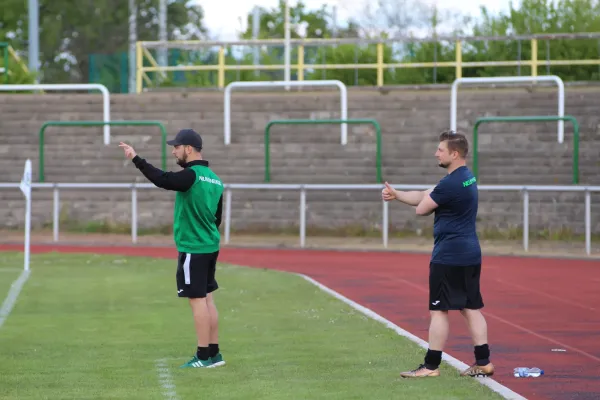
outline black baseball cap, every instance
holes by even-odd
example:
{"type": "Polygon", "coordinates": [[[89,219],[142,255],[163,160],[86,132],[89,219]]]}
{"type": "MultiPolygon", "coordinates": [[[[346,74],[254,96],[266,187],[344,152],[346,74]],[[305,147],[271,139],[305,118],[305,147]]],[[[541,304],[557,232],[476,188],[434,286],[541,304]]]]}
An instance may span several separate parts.
{"type": "Polygon", "coordinates": [[[192,146],[198,149],[202,149],[202,139],[200,135],[192,129],[181,129],[177,134],[173,140],[166,141],[169,146],[187,145],[192,146]]]}

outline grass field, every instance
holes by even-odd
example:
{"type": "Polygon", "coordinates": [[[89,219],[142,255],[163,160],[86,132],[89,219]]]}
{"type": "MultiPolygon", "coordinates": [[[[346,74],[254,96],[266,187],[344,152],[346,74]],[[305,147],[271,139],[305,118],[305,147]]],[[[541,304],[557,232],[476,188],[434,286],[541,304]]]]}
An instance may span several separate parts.
{"type": "MultiPolygon", "coordinates": [[[[413,368],[422,361],[423,351],[420,347],[361,314],[296,275],[220,264],[217,277],[221,288],[215,296],[221,319],[221,348],[228,365],[214,369],[178,369],[179,365],[189,359],[195,350],[195,338],[189,306],[185,300],[176,297],[174,261],[143,258],[125,258],[116,256],[47,254],[31,256],[32,272],[12,312],[0,330],[0,400],[45,399],[180,399],[414,399],[501,399],[499,395],[470,378],[461,378],[456,370],[444,364],[441,378],[403,381],[399,376],[400,371],[413,368]]],[[[0,252],[0,303],[5,298],[22,265],[22,255],[0,252]]]]}

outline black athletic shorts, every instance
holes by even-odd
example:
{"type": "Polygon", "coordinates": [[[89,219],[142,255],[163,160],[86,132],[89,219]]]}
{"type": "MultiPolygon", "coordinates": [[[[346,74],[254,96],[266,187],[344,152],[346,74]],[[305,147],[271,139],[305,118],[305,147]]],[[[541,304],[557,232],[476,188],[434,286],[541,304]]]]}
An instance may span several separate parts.
{"type": "Polygon", "coordinates": [[[204,298],[210,293],[219,288],[215,278],[216,270],[216,265],[219,251],[213,253],[199,254],[179,253],[178,260],[178,265],[176,275],[177,289],[178,297],[197,298],[204,298]]]}
{"type": "Polygon", "coordinates": [[[472,309],[476,310],[484,307],[480,287],[481,265],[463,266],[452,266],[430,263],[429,286],[429,310],[443,311],[452,310],[472,309]]]}

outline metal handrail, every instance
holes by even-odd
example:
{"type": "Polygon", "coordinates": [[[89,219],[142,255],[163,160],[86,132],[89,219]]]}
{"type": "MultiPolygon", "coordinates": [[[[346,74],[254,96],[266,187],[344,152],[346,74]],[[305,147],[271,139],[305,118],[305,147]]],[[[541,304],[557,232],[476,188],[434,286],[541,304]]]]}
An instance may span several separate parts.
{"type": "Polygon", "coordinates": [[[507,122],[536,122],[559,121],[568,121],[572,123],[574,131],[573,146],[572,172],[573,176],[573,184],[579,184],[579,144],[580,140],[579,135],[579,125],[576,119],[571,116],[509,116],[507,117],[481,117],[476,120],[473,130],[473,171],[475,176],[478,177],[478,130],[480,125],[484,123],[507,122]]]}
{"type": "Polygon", "coordinates": [[[131,120],[127,121],[112,121],[108,122],[100,121],[48,121],[43,124],[39,132],[39,178],[40,182],[44,182],[45,178],[44,135],[46,128],[50,126],[82,126],[80,127],[94,126],[158,126],[161,132],[161,149],[162,169],[166,170],[166,148],[167,134],[166,129],[163,123],[158,121],[140,120],[131,120]]]}
{"type": "Polygon", "coordinates": [[[600,31],[590,33],[552,34],[501,36],[439,36],[422,38],[402,37],[370,39],[356,38],[330,39],[292,39],[289,45],[298,47],[298,60],[296,64],[285,65],[281,64],[263,65],[254,65],[226,64],[225,48],[229,46],[257,46],[282,46],[286,42],[281,39],[255,40],[218,41],[138,41],[136,53],[136,92],[141,93],[143,89],[143,80],[150,81],[147,72],[183,71],[218,71],[217,87],[222,89],[226,86],[225,72],[230,71],[253,70],[251,71],[268,70],[275,71],[290,68],[298,71],[298,80],[303,82],[305,70],[362,69],[377,70],[377,87],[384,86],[384,72],[391,68],[442,68],[451,67],[455,68],[455,79],[461,78],[463,69],[469,67],[503,67],[508,66],[521,67],[526,66],[531,67],[531,76],[537,76],[539,66],[572,65],[600,65],[600,59],[562,60],[538,60],[538,41],[560,39],[600,39],[600,31]],[[386,63],[384,55],[385,46],[397,43],[437,42],[448,41],[455,43],[455,57],[453,61],[438,61],[415,63],[386,63]],[[474,41],[506,41],[509,40],[531,40],[531,60],[484,61],[463,62],[462,44],[474,41]],[[330,46],[343,44],[358,45],[372,44],[377,46],[377,53],[372,62],[364,64],[356,63],[332,64],[305,64],[304,47],[317,45],[330,46]],[[207,46],[219,48],[217,64],[159,66],[154,63],[150,66],[144,66],[144,58],[148,59],[146,54],[148,49],[163,48],[172,48],[196,50],[207,46]]]}
{"type": "MultiPolygon", "coordinates": [[[[305,248],[306,232],[306,192],[310,190],[370,190],[379,192],[386,186],[379,184],[224,184],[225,193],[224,234],[224,244],[230,243],[232,190],[300,190],[300,246],[305,248]]],[[[478,185],[478,189],[482,191],[514,191],[523,193],[523,247],[527,252],[529,243],[529,192],[585,192],[585,247],[587,256],[591,254],[591,192],[600,192],[600,186],[516,185],[478,185]]],[[[137,243],[137,189],[157,189],[155,185],[148,183],[134,184],[120,183],[31,183],[32,189],[53,189],[54,193],[53,216],[53,233],[55,242],[59,241],[60,189],[131,189],[131,229],[132,243],[137,243]]],[[[388,247],[389,229],[389,203],[382,200],[382,236],[384,249],[388,247]]],[[[399,190],[425,190],[431,188],[431,185],[392,185],[399,190]]],[[[16,183],[0,183],[0,189],[19,189],[20,185],[16,183]]],[[[380,197],[374,194],[376,198],[380,197]]]]}
{"type": "MultiPolygon", "coordinates": [[[[292,119],[288,120],[273,120],[268,122],[265,128],[265,141],[264,145],[265,149],[265,175],[264,182],[270,182],[270,128],[274,125],[308,125],[331,124],[369,124],[373,126],[376,132],[376,179],[378,183],[383,183],[382,172],[382,136],[380,124],[375,119],[351,119],[329,120],[292,119]]],[[[347,144],[343,142],[342,144],[347,144]]]]}

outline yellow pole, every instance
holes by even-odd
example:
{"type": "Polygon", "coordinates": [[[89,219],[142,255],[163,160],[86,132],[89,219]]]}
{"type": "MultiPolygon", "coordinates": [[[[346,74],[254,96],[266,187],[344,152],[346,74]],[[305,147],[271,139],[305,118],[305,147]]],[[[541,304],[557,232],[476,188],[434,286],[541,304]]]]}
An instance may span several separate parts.
{"type": "Polygon", "coordinates": [[[224,88],[225,84],[225,50],[223,46],[222,45],[219,49],[218,58],[218,87],[220,88],[224,88]]]}
{"type": "Polygon", "coordinates": [[[537,76],[538,66],[538,46],[537,39],[533,38],[532,40],[531,38],[531,76],[537,76]]]}
{"type": "Polygon", "coordinates": [[[299,44],[298,49],[298,78],[299,82],[304,80],[304,46],[299,44]]]}
{"type": "Polygon", "coordinates": [[[458,79],[462,77],[462,50],[461,41],[457,39],[456,44],[456,52],[455,56],[456,62],[456,79],[458,79]]]}
{"type": "Polygon", "coordinates": [[[8,50],[9,54],[17,63],[23,71],[27,74],[29,74],[29,69],[14,50],[12,46],[8,45],[8,50]]]}
{"type": "Polygon", "coordinates": [[[143,61],[142,46],[140,41],[137,41],[136,46],[136,91],[138,94],[142,92],[143,87],[142,76],[143,61]]]}
{"type": "Polygon", "coordinates": [[[377,44],[377,83],[378,87],[382,87],[384,83],[384,66],[383,68],[384,62],[384,51],[383,42],[382,44],[381,42],[377,44]]]}

